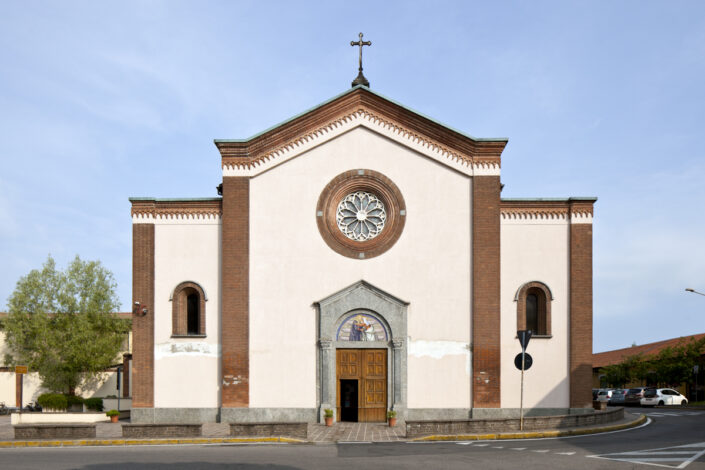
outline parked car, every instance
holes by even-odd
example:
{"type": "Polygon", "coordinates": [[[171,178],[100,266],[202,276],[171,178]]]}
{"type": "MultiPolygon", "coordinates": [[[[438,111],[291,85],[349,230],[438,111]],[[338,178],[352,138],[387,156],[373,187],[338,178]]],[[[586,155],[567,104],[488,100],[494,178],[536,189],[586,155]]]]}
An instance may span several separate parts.
{"type": "Polygon", "coordinates": [[[644,395],[640,402],[642,406],[671,405],[685,405],[689,402],[685,397],[678,392],[672,389],[667,389],[663,388],[659,389],[653,388],[648,388],[644,391],[644,395]]]}
{"type": "Polygon", "coordinates": [[[629,390],[623,389],[615,389],[612,393],[611,397],[609,399],[608,404],[613,406],[624,405],[625,401],[625,397],[628,391],[629,390]]]}
{"type": "Polygon", "coordinates": [[[624,405],[627,406],[636,406],[640,405],[640,401],[643,396],[644,391],[647,387],[636,387],[634,388],[630,388],[625,396],[624,405]]]}
{"type": "Polygon", "coordinates": [[[598,392],[597,399],[597,401],[608,403],[613,393],[613,389],[603,389],[598,392]]]}

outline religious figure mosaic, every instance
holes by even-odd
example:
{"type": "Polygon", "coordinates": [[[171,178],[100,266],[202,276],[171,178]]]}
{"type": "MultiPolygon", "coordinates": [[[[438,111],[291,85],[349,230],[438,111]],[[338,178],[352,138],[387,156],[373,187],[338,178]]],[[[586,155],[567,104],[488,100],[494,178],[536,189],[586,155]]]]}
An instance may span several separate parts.
{"type": "Polygon", "coordinates": [[[386,330],[380,321],[375,317],[371,315],[359,313],[354,313],[344,320],[338,330],[337,337],[337,341],[387,341],[387,334],[386,330]]]}

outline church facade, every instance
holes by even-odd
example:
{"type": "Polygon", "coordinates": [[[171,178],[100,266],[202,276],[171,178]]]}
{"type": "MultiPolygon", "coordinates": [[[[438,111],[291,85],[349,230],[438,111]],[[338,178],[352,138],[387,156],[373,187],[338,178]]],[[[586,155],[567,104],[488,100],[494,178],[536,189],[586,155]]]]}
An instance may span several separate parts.
{"type": "Polygon", "coordinates": [[[401,420],[516,416],[520,405],[520,372],[514,367],[514,356],[521,351],[516,330],[531,329],[534,334],[528,348],[534,363],[525,374],[524,406],[536,414],[578,413],[591,411],[592,301],[592,220],[595,198],[535,199],[501,199],[501,155],[507,139],[476,139],[440,124],[360,85],[250,139],[214,141],[220,152],[223,178],[219,197],[198,199],[130,198],[133,233],[133,303],[140,303],[133,317],[133,422],[321,422],[325,409],[333,409],[338,421],[384,421],[388,410],[395,410],[401,420]]]}

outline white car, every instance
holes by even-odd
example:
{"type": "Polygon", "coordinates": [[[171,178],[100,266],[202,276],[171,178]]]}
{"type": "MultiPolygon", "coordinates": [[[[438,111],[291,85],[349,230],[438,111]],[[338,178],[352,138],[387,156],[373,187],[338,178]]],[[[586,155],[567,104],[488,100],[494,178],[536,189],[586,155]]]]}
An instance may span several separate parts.
{"type": "Polygon", "coordinates": [[[685,405],[689,402],[685,397],[678,392],[672,389],[662,388],[658,389],[652,388],[648,388],[644,391],[644,395],[640,402],[641,406],[672,405],[685,405]]]}
{"type": "Polygon", "coordinates": [[[597,395],[597,401],[608,403],[611,398],[613,394],[613,389],[600,389],[597,395]]]}

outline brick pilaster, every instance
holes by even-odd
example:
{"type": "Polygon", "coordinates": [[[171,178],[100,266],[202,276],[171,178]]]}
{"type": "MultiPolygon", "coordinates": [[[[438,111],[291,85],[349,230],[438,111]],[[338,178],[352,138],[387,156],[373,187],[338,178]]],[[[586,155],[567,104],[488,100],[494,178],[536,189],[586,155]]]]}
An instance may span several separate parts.
{"type": "Polygon", "coordinates": [[[247,407],[249,403],[249,179],[245,177],[223,177],[222,226],[222,331],[221,335],[222,355],[222,390],[221,395],[222,407],[247,407]]]}
{"type": "Polygon", "coordinates": [[[148,308],[148,313],[144,315],[133,315],[133,362],[132,366],[133,392],[133,399],[132,406],[136,408],[149,408],[154,407],[154,320],[155,316],[154,299],[154,264],[155,226],[151,223],[133,223],[133,303],[138,302],[148,308]]]}
{"type": "MultiPolygon", "coordinates": [[[[592,386],[592,223],[577,223],[571,220],[570,233],[570,408],[592,407],[592,402],[591,390],[592,386]]],[[[573,215],[573,208],[571,204],[571,219],[573,215]]]]}
{"type": "Polygon", "coordinates": [[[472,283],[472,334],[473,340],[472,359],[473,363],[472,402],[473,408],[500,408],[500,224],[500,176],[475,176],[472,182],[472,283]]]}

